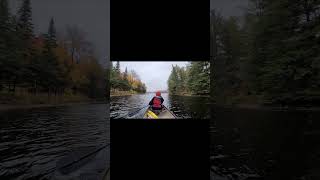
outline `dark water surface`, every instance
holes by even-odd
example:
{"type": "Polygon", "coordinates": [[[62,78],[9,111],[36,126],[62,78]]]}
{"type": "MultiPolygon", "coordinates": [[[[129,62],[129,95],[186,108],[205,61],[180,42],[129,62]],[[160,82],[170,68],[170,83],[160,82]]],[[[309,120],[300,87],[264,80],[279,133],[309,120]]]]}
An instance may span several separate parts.
{"type": "Polygon", "coordinates": [[[320,111],[279,111],[263,110],[237,109],[230,108],[214,107],[213,118],[211,122],[210,132],[211,136],[211,179],[220,180],[256,180],[260,179],[269,180],[316,180],[320,179],[320,111]]]}
{"type": "MultiPolygon", "coordinates": [[[[210,118],[210,102],[208,97],[201,97],[179,96],[171,96],[167,93],[162,93],[162,97],[164,98],[164,105],[177,116],[181,118],[197,118],[199,119],[210,118]]],[[[147,93],[143,94],[139,94],[130,96],[111,97],[110,108],[110,117],[115,118],[125,116],[128,112],[132,112],[132,110],[136,108],[140,108],[146,106],[155,94],[153,93],[147,93]]]]}
{"type": "MultiPolygon", "coordinates": [[[[211,179],[218,180],[255,180],[259,179],[270,180],[276,179],[295,180],[320,180],[320,111],[282,111],[260,110],[233,108],[214,107],[210,126],[211,146],[211,179]]],[[[49,179],[51,171],[55,168],[55,162],[73,148],[92,145],[97,146],[110,142],[108,113],[107,104],[89,104],[81,105],[12,110],[0,112],[0,179],[49,179]]],[[[175,112],[179,117],[204,117],[200,114],[208,115],[209,111],[205,103],[207,99],[197,99],[186,97],[170,97],[164,94],[165,105],[175,112]]],[[[124,97],[111,97],[111,113],[113,117],[126,114],[131,107],[140,107],[150,100],[153,94],[147,94],[124,97]]]]}
{"type": "Polygon", "coordinates": [[[0,179],[49,179],[51,170],[54,170],[56,161],[64,155],[70,150],[74,148],[86,146],[99,146],[110,142],[108,110],[106,104],[79,104],[79,105],[52,107],[13,110],[0,112],[0,179]]]}

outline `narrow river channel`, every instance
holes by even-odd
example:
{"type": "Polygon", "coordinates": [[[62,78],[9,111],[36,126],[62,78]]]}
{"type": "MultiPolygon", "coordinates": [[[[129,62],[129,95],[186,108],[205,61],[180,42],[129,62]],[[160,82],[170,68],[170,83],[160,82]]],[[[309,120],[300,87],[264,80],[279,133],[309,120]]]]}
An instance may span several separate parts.
{"type": "MultiPolygon", "coordinates": [[[[170,109],[175,115],[181,118],[190,118],[205,119],[210,118],[210,102],[208,97],[203,97],[181,96],[172,96],[167,93],[162,93],[162,97],[164,98],[164,105],[170,109]]],[[[138,94],[130,96],[111,97],[110,108],[110,117],[113,118],[124,116],[133,109],[146,106],[155,94],[153,93],[147,93],[143,94],[138,94]]]]}

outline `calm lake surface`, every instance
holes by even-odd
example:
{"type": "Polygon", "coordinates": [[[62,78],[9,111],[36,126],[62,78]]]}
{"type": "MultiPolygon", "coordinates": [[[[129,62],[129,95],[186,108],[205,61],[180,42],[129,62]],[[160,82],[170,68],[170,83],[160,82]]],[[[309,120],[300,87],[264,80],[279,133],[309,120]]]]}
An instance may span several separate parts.
{"type": "MultiPolygon", "coordinates": [[[[276,179],[297,180],[320,180],[320,111],[279,111],[235,108],[212,107],[212,118],[210,126],[210,134],[211,140],[210,144],[211,152],[210,158],[211,164],[211,179],[218,180],[272,180],[276,179]]],[[[0,112],[0,179],[49,179],[51,171],[55,168],[56,161],[71,149],[84,146],[98,146],[110,142],[108,111],[107,104],[85,104],[81,105],[12,110],[0,112]]],[[[203,105],[203,100],[198,100],[183,98],[179,101],[178,97],[169,98],[164,93],[165,105],[172,109],[181,117],[203,117],[198,115],[211,111],[203,105]],[[186,112],[188,108],[195,110],[190,114],[186,112]],[[190,103],[179,104],[181,101],[190,103]]],[[[111,113],[114,117],[125,114],[130,109],[128,105],[140,107],[150,100],[153,94],[137,95],[125,97],[112,97],[111,105],[112,109],[111,113]]]]}
{"type": "Polygon", "coordinates": [[[256,110],[232,108],[213,107],[214,111],[210,129],[211,141],[211,179],[220,180],[279,180],[313,180],[320,179],[320,111],[284,111],[256,110]]]}
{"type": "MultiPolygon", "coordinates": [[[[163,104],[177,116],[181,118],[195,118],[199,119],[210,118],[210,101],[208,97],[199,97],[177,96],[171,96],[167,93],[162,93],[162,97],[165,99],[163,104]]],[[[156,93],[146,93],[144,94],[140,94],[129,96],[111,97],[110,108],[110,117],[115,118],[125,116],[128,112],[132,112],[133,109],[137,108],[141,108],[147,105],[152,98],[156,93]]]]}
{"type": "Polygon", "coordinates": [[[79,104],[79,105],[52,107],[13,110],[0,112],[0,179],[15,179],[19,180],[26,179],[46,179],[50,178],[50,173],[55,167],[55,162],[70,150],[85,146],[99,146],[110,142],[109,128],[109,121],[107,104],[79,104]]]}

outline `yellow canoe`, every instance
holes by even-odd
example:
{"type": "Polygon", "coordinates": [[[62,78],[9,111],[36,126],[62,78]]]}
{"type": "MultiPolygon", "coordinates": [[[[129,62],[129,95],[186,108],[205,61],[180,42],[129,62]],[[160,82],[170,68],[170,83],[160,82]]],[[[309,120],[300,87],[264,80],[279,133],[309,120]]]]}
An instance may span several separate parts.
{"type": "Polygon", "coordinates": [[[143,119],[175,119],[177,118],[169,109],[164,106],[163,106],[162,110],[158,113],[153,112],[151,108],[149,107],[144,114],[143,119]]]}

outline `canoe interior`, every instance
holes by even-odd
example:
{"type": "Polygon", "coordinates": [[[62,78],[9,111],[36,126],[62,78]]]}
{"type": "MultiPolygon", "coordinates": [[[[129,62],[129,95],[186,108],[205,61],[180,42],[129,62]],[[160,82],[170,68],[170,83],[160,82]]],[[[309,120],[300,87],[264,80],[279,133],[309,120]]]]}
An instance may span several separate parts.
{"type": "MultiPolygon", "coordinates": [[[[175,117],[165,106],[162,111],[157,115],[159,119],[176,119],[176,115],[175,117]]],[[[149,107],[145,113],[143,118],[148,119],[151,117],[148,117],[147,112],[149,110],[151,110],[149,107]]]]}

